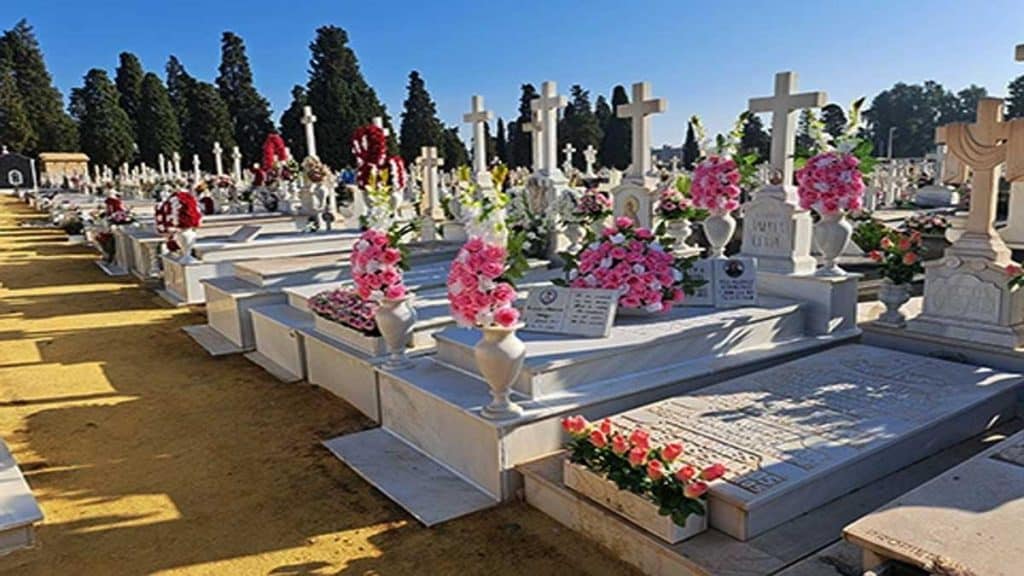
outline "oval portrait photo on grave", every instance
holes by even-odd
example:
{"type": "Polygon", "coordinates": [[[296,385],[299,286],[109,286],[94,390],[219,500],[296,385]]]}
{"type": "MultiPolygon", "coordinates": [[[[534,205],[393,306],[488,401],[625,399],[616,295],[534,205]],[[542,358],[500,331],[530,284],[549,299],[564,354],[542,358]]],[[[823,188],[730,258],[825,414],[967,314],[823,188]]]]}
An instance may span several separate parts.
{"type": "Polygon", "coordinates": [[[547,306],[553,304],[557,300],[558,296],[557,290],[551,288],[547,288],[542,290],[538,298],[541,304],[547,306]]]}
{"type": "Polygon", "coordinates": [[[744,274],[745,268],[744,263],[740,260],[729,260],[725,265],[724,269],[727,276],[731,278],[739,278],[744,274]]]}

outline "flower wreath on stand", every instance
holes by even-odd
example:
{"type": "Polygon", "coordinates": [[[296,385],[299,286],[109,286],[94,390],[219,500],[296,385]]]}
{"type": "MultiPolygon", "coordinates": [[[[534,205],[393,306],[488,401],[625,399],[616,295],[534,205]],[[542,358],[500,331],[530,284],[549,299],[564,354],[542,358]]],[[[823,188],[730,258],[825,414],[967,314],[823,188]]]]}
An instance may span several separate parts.
{"type": "Polygon", "coordinates": [[[825,132],[823,122],[812,113],[808,124],[813,144],[811,150],[798,150],[796,162],[797,193],[800,207],[806,210],[813,210],[820,218],[815,230],[814,238],[818,248],[825,258],[825,264],[816,274],[824,276],[842,276],[847,273],[835,262],[849,242],[853,232],[852,227],[845,219],[845,213],[861,211],[864,188],[863,177],[871,173],[877,161],[872,155],[872,143],[855,135],[860,127],[860,112],[864,98],[854,101],[848,113],[848,123],[843,133],[833,138],[825,132]]]}
{"type": "Polygon", "coordinates": [[[176,191],[157,206],[154,216],[156,231],[166,237],[166,243],[169,250],[176,251],[183,248],[174,237],[176,233],[197,228],[201,225],[202,216],[196,197],[187,191],[176,191]]]}

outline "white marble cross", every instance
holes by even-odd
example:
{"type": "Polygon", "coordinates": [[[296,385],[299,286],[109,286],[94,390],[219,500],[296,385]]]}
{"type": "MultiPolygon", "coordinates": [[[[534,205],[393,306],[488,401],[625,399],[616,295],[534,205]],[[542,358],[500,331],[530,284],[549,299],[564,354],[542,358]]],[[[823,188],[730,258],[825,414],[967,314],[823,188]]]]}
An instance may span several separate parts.
{"type": "Polygon", "coordinates": [[[223,150],[218,140],[214,142],[213,151],[215,163],[216,175],[219,176],[223,175],[223,150]]]}
{"type": "Polygon", "coordinates": [[[542,157],[542,135],[543,127],[541,118],[541,114],[539,110],[531,110],[531,121],[523,124],[522,131],[531,134],[531,143],[532,165],[534,171],[538,171],[541,169],[542,157]]]}
{"type": "Polygon", "coordinates": [[[162,152],[158,154],[158,163],[160,175],[162,178],[166,177],[166,160],[162,152]]]}
{"type": "Polygon", "coordinates": [[[795,72],[781,72],[776,74],[774,96],[749,99],[748,109],[753,113],[772,112],[772,118],[770,163],[782,178],[782,184],[787,186],[792,182],[796,121],[796,112],[802,109],[823,107],[828,100],[825,92],[812,92],[794,95],[797,83],[797,76],[795,72]]]}
{"type": "Polygon", "coordinates": [[[627,176],[635,180],[643,180],[651,172],[651,148],[650,115],[664,112],[667,108],[667,100],[660,98],[655,99],[651,97],[651,85],[648,81],[632,84],[632,102],[618,106],[616,111],[617,117],[632,120],[632,163],[627,176]]]}
{"type": "Polygon", "coordinates": [[[676,174],[679,172],[679,168],[680,160],[678,156],[673,156],[670,161],[671,169],[672,174],[676,174]]]}
{"type": "Polygon", "coordinates": [[[238,146],[233,146],[232,152],[233,168],[233,175],[236,183],[241,184],[242,177],[241,162],[241,154],[238,146]]]}
{"type": "Polygon", "coordinates": [[[304,125],[307,150],[307,156],[312,157],[317,157],[314,125],[317,119],[313,114],[311,107],[307,105],[303,107],[303,115],[300,122],[304,125]]]}
{"type": "Polygon", "coordinates": [[[193,154],[192,159],[192,163],[193,173],[194,179],[198,182],[201,178],[200,159],[198,154],[193,154]]]}
{"type": "Polygon", "coordinates": [[[597,159],[597,151],[593,145],[588,145],[583,154],[585,161],[586,170],[585,175],[588,177],[592,177],[595,175],[593,169],[597,159]]]}
{"type": "Polygon", "coordinates": [[[174,176],[180,178],[181,176],[181,166],[180,168],[181,157],[179,153],[176,151],[172,153],[172,161],[174,169],[174,176]]]}
{"type": "Polygon", "coordinates": [[[572,143],[567,143],[563,149],[564,156],[565,156],[563,164],[563,172],[567,175],[571,172],[573,155],[576,150],[572,143]]]}
{"type": "Polygon", "coordinates": [[[473,124],[473,169],[477,184],[486,186],[491,181],[487,167],[486,148],[486,123],[493,118],[492,112],[486,110],[484,106],[484,98],[479,95],[473,95],[471,102],[471,111],[463,115],[464,123],[473,124]]]}
{"type": "Polygon", "coordinates": [[[379,116],[376,116],[371,119],[371,123],[381,129],[387,138],[390,134],[390,130],[384,126],[383,118],[379,116]]]}
{"type": "MultiPolygon", "coordinates": [[[[540,114],[542,130],[542,152],[540,169],[548,176],[554,176],[558,170],[557,161],[557,134],[558,110],[567,106],[567,100],[557,94],[557,84],[552,81],[545,81],[542,85],[540,95],[531,101],[531,110],[540,114]]],[[[535,166],[535,170],[539,167],[535,166]]]]}
{"type": "Polygon", "coordinates": [[[424,187],[423,196],[428,204],[423,214],[424,218],[441,219],[444,215],[440,205],[438,169],[444,166],[444,159],[437,156],[437,147],[421,147],[421,154],[418,160],[423,169],[423,179],[424,187]]]}

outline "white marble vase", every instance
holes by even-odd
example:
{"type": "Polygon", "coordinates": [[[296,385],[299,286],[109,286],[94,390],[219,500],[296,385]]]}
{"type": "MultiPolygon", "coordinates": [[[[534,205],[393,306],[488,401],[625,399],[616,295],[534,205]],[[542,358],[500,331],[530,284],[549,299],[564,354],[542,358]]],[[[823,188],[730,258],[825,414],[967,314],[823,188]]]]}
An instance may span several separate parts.
{"type": "Polygon", "coordinates": [[[692,234],[692,225],[689,220],[684,218],[670,221],[667,224],[667,231],[670,237],[675,240],[673,247],[676,251],[684,250],[690,246],[686,243],[692,234]]]}
{"type": "Polygon", "coordinates": [[[885,278],[880,288],[879,295],[879,299],[885,306],[885,310],[878,319],[878,323],[888,326],[895,327],[905,327],[906,317],[899,309],[910,299],[909,284],[895,284],[890,279],[885,278]]]}
{"type": "Polygon", "coordinates": [[[193,249],[197,240],[198,232],[193,228],[185,228],[177,232],[177,241],[180,250],[182,263],[190,263],[195,261],[193,254],[193,249]]]}
{"type": "Polygon", "coordinates": [[[385,364],[386,368],[395,369],[402,368],[410,364],[406,352],[407,348],[413,333],[413,328],[417,318],[417,313],[412,303],[414,298],[409,295],[398,299],[384,299],[380,304],[375,317],[379,329],[386,344],[389,356],[385,364]]]}
{"type": "Polygon", "coordinates": [[[842,212],[822,215],[820,220],[814,227],[814,242],[824,258],[824,265],[818,269],[815,275],[828,277],[843,276],[847,274],[836,262],[837,258],[841,255],[850,241],[853,229],[842,212]]]}
{"type": "Polygon", "coordinates": [[[736,222],[732,215],[728,211],[723,213],[714,213],[706,218],[703,223],[705,235],[710,245],[710,257],[716,259],[725,258],[725,250],[735,231],[736,227],[736,222]]]}
{"type": "Polygon", "coordinates": [[[565,235],[570,243],[566,250],[570,253],[575,254],[579,252],[582,247],[581,243],[585,235],[584,227],[580,223],[574,222],[567,222],[565,226],[565,235]]]}
{"type": "Polygon", "coordinates": [[[519,326],[508,327],[491,326],[481,328],[482,337],[474,347],[474,354],[477,366],[490,388],[492,401],[482,409],[483,416],[489,419],[497,420],[513,418],[522,414],[522,408],[511,401],[509,397],[512,384],[519,375],[525,360],[526,346],[515,334],[519,326]]]}

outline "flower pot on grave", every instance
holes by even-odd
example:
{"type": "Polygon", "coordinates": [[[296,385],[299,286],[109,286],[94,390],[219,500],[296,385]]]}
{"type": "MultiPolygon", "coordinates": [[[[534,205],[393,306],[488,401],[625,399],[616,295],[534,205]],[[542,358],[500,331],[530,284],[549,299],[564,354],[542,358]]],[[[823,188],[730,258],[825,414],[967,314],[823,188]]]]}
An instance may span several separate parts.
{"type": "Polygon", "coordinates": [[[186,228],[178,231],[176,235],[179,248],[181,254],[180,263],[191,263],[196,261],[193,255],[193,251],[198,235],[197,231],[193,228],[186,228]]]}
{"type": "Polygon", "coordinates": [[[944,232],[942,233],[932,233],[922,235],[922,245],[924,249],[924,260],[928,261],[942,258],[945,250],[950,244],[947,240],[944,232]]]}
{"type": "Polygon", "coordinates": [[[489,419],[497,420],[514,418],[522,414],[522,408],[510,400],[511,387],[519,375],[525,361],[526,345],[517,337],[516,332],[521,325],[511,327],[491,326],[481,328],[482,337],[474,347],[474,355],[478,369],[489,385],[492,401],[482,409],[483,416],[489,419]]]}
{"type": "Polygon", "coordinates": [[[886,277],[883,281],[879,291],[879,300],[884,304],[886,309],[880,316],[877,321],[878,324],[893,327],[905,327],[906,317],[899,309],[910,299],[909,284],[896,284],[886,277]]]}
{"type": "Polygon", "coordinates": [[[704,232],[710,247],[710,257],[717,259],[725,258],[725,249],[733,235],[736,228],[736,221],[729,212],[722,212],[718,213],[713,213],[704,220],[703,225],[704,232]]]}
{"type": "Polygon", "coordinates": [[[674,240],[673,248],[679,253],[691,248],[687,241],[693,233],[693,227],[691,223],[687,218],[680,219],[669,221],[666,228],[669,236],[674,240]]]}
{"type": "Polygon", "coordinates": [[[848,273],[837,264],[836,260],[843,252],[850,241],[853,229],[841,211],[822,215],[820,221],[814,226],[814,241],[824,260],[823,266],[816,271],[815,275],[826,277],[844,276],[848,273]]]}
{"type": "Polygon", "coordinates": [[[566,251],[572,254],[576,254],[583,248],[581,243],[585,235],[584,227],[578,222],[567,222],[565,226],[565,235],[571,244],[567,247],[566,251]]]}
{"type": "Polygon", "coordinates": [[[707,530],[708,526],[708,515],[690,514],[687,519],[685,526],[680,526],[674,522],[670,516],[663,516],[658,513],[658,506],[646,498],[628,491],[621,490],[611,481],[591,471],[584,466],[572,463],[567,458],[563,464],[563,483],[570,489],[625,518],[646,531],[669,543],[674,544],[693,537],[707,530]]]}
{"type": "Polygon", "coordinates": [[[406,352],[413,334],[413,328],[417,318],[416,310],[412,304],[413,296],[409,295],[403,298],[382,300],[376,314],[377,325],[386,344],[389,357],[385,364],[386,368],[397,369],[408,366],[409,362],[406,352]]]}

